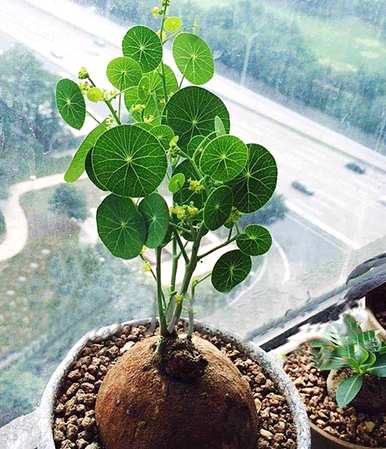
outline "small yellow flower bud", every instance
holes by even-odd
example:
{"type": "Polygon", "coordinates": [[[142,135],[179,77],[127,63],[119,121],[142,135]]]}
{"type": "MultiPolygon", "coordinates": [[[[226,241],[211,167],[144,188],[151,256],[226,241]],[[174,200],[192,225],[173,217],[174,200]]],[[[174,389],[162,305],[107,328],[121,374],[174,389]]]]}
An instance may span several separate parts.
{"type": "Polygon", "coordinates": [[[87,79],[89,76],[88,70],[84,67],[81,67],[78,74],[78,78],[81,79],[87,79]]]}
{"type": "Polygon", "coordinates": [[[151,12],[154,18],[155,17],[159,15],[161,10],[158,6],[154,6],[151,11],[151,12]]]}
{"type": "Polygon", "coordinates": [[[149,124],[153,122],[154,118],[154,116],[153,115],[149,115],[149,116],[144,117],[144,123],[148,123],[149,124]]]}
{"type": "Polygon", "coordinates": [[[145,106],[146,105],[140,104],[136,104],[132,106],[132,111],[135,112],[140,112],[144,110],[145,106]]]}
{"type": "Polygon", "coordinates": [[[194,192],[200,192],[206,188],[202,185],[202,184],[200,180],[197,180],[189,179],[189,190],[193,191],[194,192]]]}
{"type": "Polygon", "coordinates": [[[152,268],[150,263],[147,261],[146,261],[143,266],[144,273],[145,272],[151,272],[152,268]]]}
{"type": "Polygon", "coordinates": [[[230,215],[225,224],[229,226],[232,226],[237,223],[241,216],[242,215],[238,209],[233,207],[230,215]]]}
{"type": "Polygon", "coordinates": [[[181,304],[184,298],[184,296],[182,294],[178,293],[175,296],[175,300],[177,305],[181,304]]]}

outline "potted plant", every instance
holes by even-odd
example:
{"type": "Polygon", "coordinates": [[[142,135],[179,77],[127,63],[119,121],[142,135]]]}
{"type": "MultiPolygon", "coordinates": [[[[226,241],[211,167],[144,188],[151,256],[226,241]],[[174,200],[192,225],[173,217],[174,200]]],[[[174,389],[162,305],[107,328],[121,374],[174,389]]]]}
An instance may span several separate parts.
{"type": "Polygon", "coordinates": [[[312,447],[316,449],[329,449],[346,448],[359,449],[373,447],[382,448],[386,447],[386,343],[376,330],[363,331],[358,322],[352,315],[346,313],[343,317],[343,324],[330,325],[321,337],[311,339],[287,356],[285,369],[293,379],[304,399],[310,420],[312,433],[312,447]]]}
{"type": "Polygon", "coordinates": [[[367,315],[367,327],[377,329],[384,339],[386,339],[386,254],[384,253],[367,260],[356,267],[349,276],[347,282],[349,288],[345,296],[349,302],[355,302],[365,297],[365,304],[367,315]]]}
{"type": "Polygon", "coordinates": [[[206,43],[197,35],[181,31],[182,20],[167,14],[169,0],[163,0],[160,8],[153,8],[153,14],[161,18],[161,27],[158,33],[144,26],[133,26],[124,36],[122,44],[123,55],[108,63],[106,74],[115,90],[105,90],[96,84],[86,68],[79,71],[80,85],[68,79],[58,81],[56,94],[58,110],[67,123],[77,129],[82,127],[87,114],[97,122],[76,153],[65,175],[66,181],[73,182],[86,172],[90,180],[106,194],[96,213],[97,228],[101,240],[114,256],[124,259],[141,258],[155,282],[159,330],[155,333],[149,320],[112,326],[87,335],[74,347],[53,376],[44,394],[41,407],[42,443],[43,448],[116,449],[255,449],[259,447],[288,448],[309,448],[309,431],[306,415],[296,392],[282,371],[262,351],[240,342],[227,334],[194,323],[194,302],[197,286],[209,276],[215,289],[226,293],[247,278],[252,266],[251,258],[269,251],[272,242],[269,230],[254,224],[240,230],[238,221],[242,214],[256,211],[270,199],[276,187],[277,171],[275,160],[267,149],[254,143],[247,145],[230,133],[230,119],[226,106],[220,98],[200,86],[213,78],[214,68],[212,53],[206,43]],[[208,275],[198,278],[194,277],[197,266],[210,254],[231,244],[235,248],[221,255],[208,275]],[[202,242],[206,234],[224,226],[227,234],[222,243],[206,252],[202,250],[202,242]],[[171,246],[173,268],[167,290],[162,279],[163,251],[166,245],[171,246]],[[109,116],[101,122],[86,108],[86,101],[105,103],[109,116]],[[181,74],[179,83],[171,68],[163,62],[164,46],[170,40],[175,63],[181,74]],[[155,268],[150,262],[145,248],[155,251],[155,268]],[[177,272],[182,264],[184,272],[182,283],[177,283],[177,272]],[[180,321],[186,308],[189,320],[180,321]],[[192,84],[182,88],[184,79],[192,84]],[[130,116],[124,118],[123,107],[130,116]],[[169,191],[162,196],[161,189],[169,191]]]}

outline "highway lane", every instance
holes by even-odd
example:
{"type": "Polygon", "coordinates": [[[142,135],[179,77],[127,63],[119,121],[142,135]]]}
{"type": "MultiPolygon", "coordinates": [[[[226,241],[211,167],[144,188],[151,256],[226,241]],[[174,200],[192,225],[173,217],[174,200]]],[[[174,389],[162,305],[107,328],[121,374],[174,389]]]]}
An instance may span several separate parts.
{"type": "MultiPolygon", "coordinates": [[[[281,124],[234,102],[228,100],[227,104],[233,119],[232,132],[247,140],[263,144],[271,150],[279,164],[279,191],[287,197],[289,207],[297,212],[301,212],[304,218],[330,233],[344,244],[354,249],[362,246],[385,234],[386,208],[378,203],[378,198],[386,192],[386,175],[368,166],[366,175],[358,175],[346,169],[344,165],[352,159],[345,154],[293,130],[285,122],[281,124]],[[291,184],[294,179],[300,180],[315,191],[314,197],[308,197],[294,189],[291,184]]],[[[0,3],[1,22],[0,28],[45,58],[52,61],[63,69],[63,74],[71,73],[75,76],[80,66],[85,65],[93,75],[97,83],[106,86],[108,85],[103,69],[111,58],[118,56],[120,52],[119,45],[121,38],[119,34],[120,27],[111,23],[112,33],[116,39],[117,45],[106,44],[105,48],[97,48],[94,35],[42,11],[21,0],[6,0],[0,3]]],[[[98,33],[89,23],[93,33],[98,33]]]]}

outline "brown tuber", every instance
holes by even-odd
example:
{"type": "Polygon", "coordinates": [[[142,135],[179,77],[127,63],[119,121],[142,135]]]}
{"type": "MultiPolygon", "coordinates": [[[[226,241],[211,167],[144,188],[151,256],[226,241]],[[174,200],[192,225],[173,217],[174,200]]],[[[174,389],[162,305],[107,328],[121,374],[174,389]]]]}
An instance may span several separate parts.
{"type": "Polygon", "coordinates": [[[150,337],[138,343],[119,360],[117,364],[111,367],[104,380],[99,391],[96,404],[96,418],[101,438],[106,449],[256,449],[258,434],[258,419],[255,405],[250,388],[237,369],[225,355],[213,345],[204,339],[193,337],[193,345],[187,340],[178,341],[173,347],[174,356],[168,358],[168,366],[173,368],[171,373],[161,367],[155,351],[159,337],[150,337]],[[194,378],[187,376],[186,368],[192,361],[186,362],[190,352],[198,368],[194,378]],[[175,375],[181,365],[183,376],[175,375]],[[178,364],[180,356],[185,360],[178,364]]]}

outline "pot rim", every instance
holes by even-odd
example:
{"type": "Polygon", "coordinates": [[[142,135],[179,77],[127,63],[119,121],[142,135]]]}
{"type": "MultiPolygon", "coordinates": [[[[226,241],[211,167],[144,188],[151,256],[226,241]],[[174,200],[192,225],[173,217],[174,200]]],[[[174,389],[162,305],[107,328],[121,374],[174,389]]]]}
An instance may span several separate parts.
{"type": "MultiPolygon", "coordinates": [[[[311,449],[311,433],[307,414],[303,403],[297,390],[278,362],[259,347],[252,344],[243,342],[233,334],[200,322],[195,321],[195,330],[222,336],[232,342],[242,347],[247,355],[259,363],[263,370],[270,378],[276,382],[281,393],[285,396],[290,408],[296,429],[297,437],[297,449],[311,449]]],[[[53,412],[54,401],[61,385],[61,380],[75,359],[88,342],[92,341],[96,342],[101,341],[118,332],[126,326],[137,326],[149,324],[152,320],[150,319],[144,319],[140,320],[134,320],[103,327],[97,330],[93,330],[84,335],[70,350],[62,361],[58,366],[52,375],[43,393],[38,411],[39,417],[39,422],[40,438],[39,449],[55,449],[55,445],[52,432],[53,412]]]]}
{"type": "MultiPolygon", "coordinates": [[[[371,448],[367,446],[358,445],[353,443],[348,442],[342,439],[338,438],[331,434],[320,428],[315,424],[307,417],[311,429],[311,433],[316,433],[318,434],[327,440],[332,441],[333,443],[346,449],[386,449],[386,447],[379,447],[371,448]]],[[[290,353],[296,350],[300,345],[305,343],[322,335],[320,331],[312,334],[306,333],[303,335],[298,334],[298,338],[294,339],[294,341],[282,346],[282,347],[277,349],[276,352],[280,357],[286,357],[290,353]]]]}

